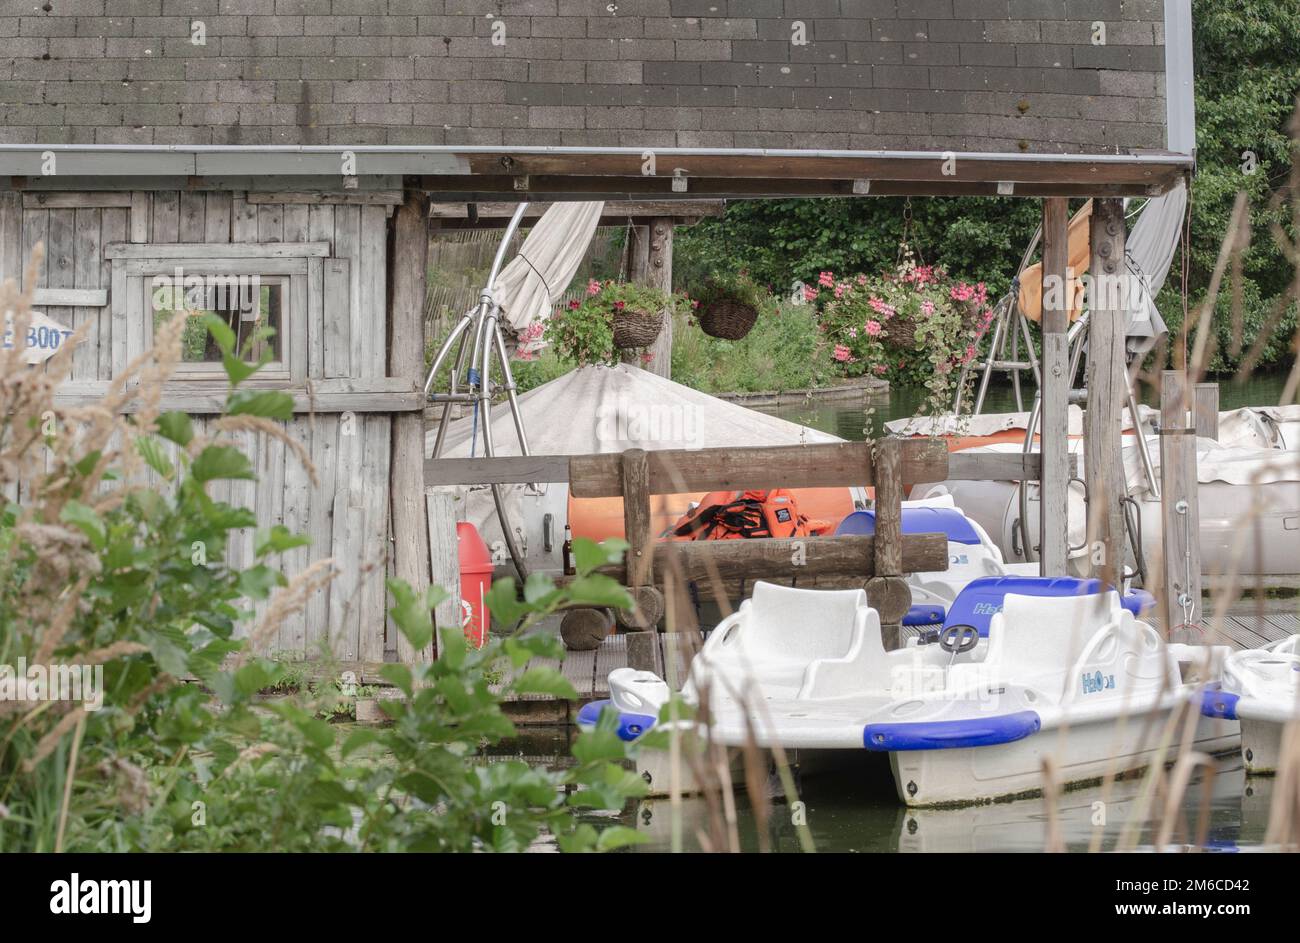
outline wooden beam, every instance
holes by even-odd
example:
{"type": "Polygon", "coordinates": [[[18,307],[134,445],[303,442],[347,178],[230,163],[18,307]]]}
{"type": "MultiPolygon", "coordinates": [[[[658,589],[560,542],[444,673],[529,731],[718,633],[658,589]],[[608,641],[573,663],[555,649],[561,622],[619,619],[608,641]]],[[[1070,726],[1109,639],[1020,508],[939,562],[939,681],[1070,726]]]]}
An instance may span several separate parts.
{"type": "MultiPolygon", "coordinates": [[[[377,378],[372,380],[336,380],[312,381],[309,387],[286,387],[282,383],[250,381],[242,386],[248,389],[279,389],[293,397],[295,414],[353,412],[422,413],[425,403],[424,394],[408,381],[377,378]]],[[[223,413],[229,390],[224,381],[172,381],[165,386],[160,403],[161,409],[209,415],[223,413]]],[[[64,382],[55,395],[55,403],[61,406],[95,405],[107,393],[109,381],[64,382]]],[[[122,411],[129,414],[138,408],[139,403],[131,403],[122,411]]]]}
{"type": "MultiPolygon", "coordinates": [[[[654,585],[654,535],[651,529],[651,518],[649,480],[649,465],[646,451],[639,449],[629,449],[619,456],[620,489],[624,495],[624,536],[629,545],[626,556],[626,584],[636,598],[638,588],[654,585]]],[[[628,637],[628,666],[636,670],[653,671],[656,667],[654,655],[657,642],[655,624],[643,625],[635,620],[628,622],[628,627],[633,630],[628,637]]]]}
{"type": "MultiPolygon", "coordinates": [[[[685,580],[698,582],[718,578],[722,580],[811,578],[825,576],[858,576],[865,580],[877,575],[877,537],[854,535],[833,537],[715,541],[656,541],[653,550],[653,568],[661,582],[664,573],[680,571],[685,580]],[[796,570],[792,570],[791,559],[801,553],[807,562],[796,570]]],[[[903,572],[930,572],[947,568],[947,536],[940,534],[907,534],[900,538],[900,565],[903,572]]],[[[606,566],[598,571],[625,583],[630,577],[625,566],[606,566]]]]}
{"type": "MultiPolygon", "coordinates": [[[[631,218],[639,223],[658,217],[714,217],[723,215],[724,202],[720,201],[686,200],[666,200],[607,201],[602,211],[601,223],[617,224],[631,218]]],[[[492,201],[475,204],[476,225],[482,228],[494,228],[494,224],[502,225],[511,218],[517,206],[514,202],[492,201]]],[[[435,202],[431,204],[431,216],[445,222],[465,221],[469,216],[468,203],[435,202]]],[[[532,220],[541,216],[552,204],[537,202],[529,205],[525,212],[525,220],[532,220]]]]}
{"type": "MultiPolygon", "coordinates": [[[[443,458],[427,460],[425,464],[425,481],[428,486],[445,486],[452,485],[569,482],[571,455],[535,455],[485,458],[443,458]]],[[[947,480],[1039,480],[1040,453],[977,453],[961,451],[948,454],[947,480]]],[[[1067,457],[1067,472],[1071,477],[1077,474],[1078,456],[1070,453],[1067,457]]],[[[930,483],[917,480],[908,484],[930,483]]]]}
{"type": "MultiPolygon", "coordinates": [[[[424,342],[422,308],[426,295],[428,235],[428,196],[417,191],[409,191],[389,221],[388,284],[390,290],[387,371],[389,376],[403,378],[414,386],[419,383],[423,365],[424,342]]],[[[425,443],[423,413],[414,411],[395,416],[392,420],[390,478],[390,518],[394,574],[420,591],[431,579],[428,519],[425,513],[425,489],[423,465],[425,443]]],[[[413,650],[404,635],[398,633],[396,650],[401,663],[431,659],[434,649],[413,650]]]]}
{"type": "Polygon", "coordinates": [[[1190,626],[1200,621],[1201,597],[1201,567],[1200,562],[1198,488],[1196,469],[1195,429],[1189,422],[1189,393],[1186,374],[1181,371],[1162,371],[1160,396],[1161,414],[1160,446],[1161,454],[1162,585],[1164,613],[1163,624],[1173,641],[1186,641],[1190,626]]]}
{"type": "Polygon", "coordinates": [[[39,306],[105,307],[108,303],[108,289],[46,288],[37,288],[32,291],[32,304],[39,306]]]}
{"type": "MultiPolygon", "coordinates": [[[[459,548],[457,530],[457,517],[454,496],[449,490],[431,490],[425,495],[429,543],[427,549],[429,555],[431,583],[448,591],[448,597],[434,611],[434,629],[461,625],[459,548]]],[[[481,600],[471,600],[477,611],[482,611],[481,600]]],[[[436,634],[432,647],[436,651],[436,634]]]]}
{"type": "MultiPolygon", "coordinates": [[[[798,446],[766,446],[739,448],[653,451],[648,453],[650,492],[656,494],[719,490],[744,490],[776,487],[787,483],[801,487],[869,486],[877,483],[874,477],[870,442],[824,443],[798,446]]],[[[618,454],[571,456],[569,480],[574,497],[608,497],[622,495],[618,454]]],[[[904,484],[945,480],[948,469],[948,451],[941,440],[916,438],[900,440],[901,472],[904,484]]]]}
{"type": "Polygon", "coordinates": [[[132,194],[128,191],[93,191],[89,192],[69,191],[40,191],[23,193],[23,209],[84,208],[130,208],[132,204],[132,194]]]}
{"type": "Polygon", "coordinates": [[[901,621],[910,604],[911,594],[901,577],[904,572],[902,557],[903,446],[906,440],[886,438],[875,443],[872,458],[875,487],[875,537],[873,549],[874,574],[865,586],[868,599],[880,615],[883,646],[887,651],[901,647],[901,621]]]}
{"type": "Polygon", "coordinates": [[[246,199],[249,204],[325,205],[386,205],[397,206],[403,203],[403,191],[398,190],[348,191],[324,192],[317,191],[289,192],[266,192],[248,191],[246,199]]]}
{"type": "Polygon", "coordinates": [[[1088,483],[1088,555],[1093,575],[1111,587],[1119,587],[1125,560],[1125,534],[1120,501],[1126,493],[1121,447],[1122,410],[1128,394],[1124,336],[1126,313],[1123,309],[1125,291],[1121,290],[1126,274],[1124,262],[1126,228],[1122,201],[1113,199],[1096,199],[1090,221],[1091,259],[1090,263],[1087,383],[1088,399],[1085,421],[1085,476],[1088,483]]]}
{"type": "Polygon", "coordinates": [[[1194,399],[1195,429],[1197,437],[1203,437],[1217,440],[1219,432],[1219,387],[1217,383],[1197,383],[1194,387],[1194,399]]]}
{"type": "Polygon", "coordinates": [[[143,244],[125,243],[109,243],[103,247],[103,257],[109,259],[271,259],[314,257],[326,258],[330,253],[330,244],[326,242],[304,242],[298,243],[269,242],[263,243],[150,243],[143,244]]]}
{"type": "MultiPolygon", "coordinates": [[[[662,216],[652,219],[647,227],[649,236],[648,247],[648,264],[645,281],[649,286],[671,295],[673,288],[673,259],[674,221],[672,217],[662,216]]],[[[643,367],[650,372],[666,378],[671,378],[671,362],[674,324],[670,312],[665,317],[660,333],[647,352],[651,360],[643,367]]]]}
{"type": "Polygon", "coordinates": [[[1071,277],[1068,268],[1068,200],[1060,198],[1043,200],[1042,215],[1043,264],[1042,269],[1042,344],[1039,430],[1041,463],[1040,478],[1039,565],[1042,576],[1065,576],[1068,556],[1067,512],[1069,478],[1068,403],[1070,379],[1068,372],[1069,355],[1067,339],[1071,277]]]}

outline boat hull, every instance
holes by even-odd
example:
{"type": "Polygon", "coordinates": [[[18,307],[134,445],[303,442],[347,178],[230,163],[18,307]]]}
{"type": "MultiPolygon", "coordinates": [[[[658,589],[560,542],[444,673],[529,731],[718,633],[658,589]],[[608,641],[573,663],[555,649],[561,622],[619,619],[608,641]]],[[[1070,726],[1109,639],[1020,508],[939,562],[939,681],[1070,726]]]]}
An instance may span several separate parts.
{"type": "MultiPolygon", "coordinates": [[[[1045,782],[1045,762],[1050,761],[1059,788],[1066,788],[1109,777],[1137,772],[1160,760],[1159,735],[1169,718],[1172,707],[1118,721],[1112,719],[1091,721],[1062,728],[1046,729],[1020,740],[999,745],[948,749],[897,751],[889,755],[899,799],[909,807],[937,807],[1041,795],[1045,782]]],[[[1194,735],[1192,749],[1212,755],[1236,752],[1241,740],[1236,722],[1200,716],[1194,735]]],[[[1168,754],[1163,758],[1167,762],[1177,757],[1168,754]]]]}
{"type": "Polygon", "coordinates": [[[1250,775],[1273,775],[1279,770],[1286,725],[1270,720],[1241,718],[1241,749],[1244,766],[1250,775]]]}

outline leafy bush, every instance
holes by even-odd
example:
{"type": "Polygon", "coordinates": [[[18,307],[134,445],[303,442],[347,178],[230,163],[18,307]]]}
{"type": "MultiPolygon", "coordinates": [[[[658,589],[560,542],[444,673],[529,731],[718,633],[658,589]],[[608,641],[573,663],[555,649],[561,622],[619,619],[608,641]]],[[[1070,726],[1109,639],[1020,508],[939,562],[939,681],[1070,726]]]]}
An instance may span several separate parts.
{"type": "MultiPolygon", "coordinates": [[[[575,545],[580,576],[563,590],[533,579],[520,602],[508,580],[494,586],[489,603],[500,617],[521,622],[519,631],[472,652],[457,628],[441,632],[439,661],[384,669],[406,698],[385,703],[392,727],[351,731],[325,721],[343,692],[341,684],[300,685],[294,695],[263,702],[258,692],[290,687],[297,667],[257,656],[258,646],[332,578],[332,561],[319,561],[289,581],[274,567],[275,556],[306,541],[277,526],[257,535],[254,565],[238,570],[225,558],[232,532],[258,524],[252,512],[213,498],[208,486],[221,479],[254,479],[253,467],[228,434],[249,431],[290,441],[277,423],[293,414],[287,393],[240,388],[261,366],[245,361],[255,337],[240,351],[226,324],[212,316],[207,322],[231,382],[223,413],[200,435],[186,414],[159,411],[162,386],[180,357],[182,319],[161,326],[153,348],[133,362],[94,406],[56,406],[54,392],[68,376],[74,339],[42,368],[23,365],[21,347],[0,353],[0,701],[0,851],[98,850],[519,849],[547,829],[566,850],[615,848],[637,837],[625,829],[596,830],[574,816],[585,807],[619,808],[644,785],[621,765],[623,746],[607,727],[582,735],[574,745],[577,766],[555,774],[518,762],[478,765],[475,751],[514,732],[500,706],[510,693],[575,694],[555,669],[528,666],[533,657],[563,655],[556,639],[530,630],[540,617],[567,603],[627,606],[625,591],[592,569],[621,554],[622,546],[575,545]],[[11,688],[20,658],[42,670],[102,669],[102,707],[76,699],[23,699],[11,688]],[[498,690],[489,686],[507,662],[519,672],[498,690]],[[254,624],[249,603],[266,599],[264,615],[254,624]]],[[[442,591],[393,582],[390,616],[418,649],[433,635],[431,612],[442,591]]],[[[15,310],[16,337],[25,337],[31,304],[10,281],[0,287],[0,310],[15,310]]]]}
{"type": "Polygon", "coordinates": [[[614,344],[613,321],[616,314],[625,311],[635,313],[652,313],[661,312],[670,317],[687,303],[683,295],[670,295],[640,283],[608,280],[603,283],[591,280],[584,299],[570,301],[567,306],[555,312],[547,321],[544,335],[559,357],[580,365],[618,362],[619,353],[614,344]]]}

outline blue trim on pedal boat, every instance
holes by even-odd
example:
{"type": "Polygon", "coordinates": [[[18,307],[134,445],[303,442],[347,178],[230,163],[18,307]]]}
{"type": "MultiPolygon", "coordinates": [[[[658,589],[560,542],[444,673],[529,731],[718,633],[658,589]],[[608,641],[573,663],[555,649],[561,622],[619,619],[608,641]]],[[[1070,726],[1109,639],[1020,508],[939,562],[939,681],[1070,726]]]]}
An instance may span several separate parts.
{"type": "Polygon", "coordinates": [[[588,702],[579,709],[576,721],[578,727],[585,730],[595,728],[603,710],[607,707],[611,710],[618,712],[618,722],[617,733],[620,739],[626,742],[635,740],[653,726],[657,720],[656,716],[625,712],[620,712],[610,699],[588,702]]]}
{"type": "MultiPolygon", "coordinates": [[[[901,534],[944,533],[948,541],[969,545],[977,545],[981,543],[980,537],[968,518],[955,508],[902,508],[901,534]]],[[[875,512],[870,510],[858,510],[847,515],[836,529],[835,535],[875,535],[875,512]]]]}
{"type": "Polygon", "coordinates": [[[947,749],[996,745],[1018,741],[1038,731],[1041,727],[1041,718],[1031,710],[996,716],[942,721],[887,723],[868,724],[864,728],[864,746],[868,751],[883,752],[947,749]]]}
{"type": "MultiPolygon", "coordinates": [[[[991,576],[974,579],[963,588],[948,610],[945,625],[972,625],[977,628],[981,637],[987,638],[992,617],[1002,610],[1006,596],[1010,594],[1026,596],[1055,598],[1094,595],[1104,591],[1101,580],[1072,577],[991,576]]],[[[1137,616],[1155,603],[1150,593],[1136,590],[1120,597],[1122,607],[1137,616]]]]}
{"type": "Polygon", "coordinates": [[[943,624],[947,612],[943,606],[934,604],[913,604],[902,619],[902,626],[922,626],[943,624]]]}
{"type": "Polygon", "coordinates": [[[1203,716],[1228,720],[1238,720],[1237,713],[1237,706],[1240,696],[1230,692],[1223,691],[1218,684],[1207,687],[1202,693],[1201,706],[1201,712],[1203,716]]]}

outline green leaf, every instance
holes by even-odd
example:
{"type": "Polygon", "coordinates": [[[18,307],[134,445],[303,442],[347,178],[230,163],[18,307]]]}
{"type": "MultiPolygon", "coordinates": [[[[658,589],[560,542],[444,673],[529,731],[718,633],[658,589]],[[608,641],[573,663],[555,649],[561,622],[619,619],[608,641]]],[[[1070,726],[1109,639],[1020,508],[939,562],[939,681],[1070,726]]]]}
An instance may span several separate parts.
{"type": "Polygon", "coordinates": [[[311,541],[310,537],[293,533],[287,528],[282,525],[275,525],[267,531],[258,531],[255,542],[255,555],[259,558],[270,553],[280,553],[297,547],[309,545],[311,541]]]}
{"type": "Polygon", "coordinates": [[[578,695],[571,682],[557,669],[549,666],[537,666],[530,668],[512,682],[511,689],[518,694],[546,694],[562,700],[576,700],[578,695]]]}
{"type": "Polygon", "coordinates": [[[413,680],[411,671],[407,665],[395,663],[388,663],[379,668],[379,675],[404,693],[409,698],[413,693],[413,680]]]}
{"type": "Polygon", "coordinates": [[[229,353],[233,351],[237,336],[224,319],[214,314],[207,314],[202,320],[217,346],[224,353],[229,353]]]}
{"type": "Polygon", "coordinates": [[[603,574],[591,573],[574,579],[566,586],[570,603],[601,607],[628,609],[633,606],[633,600],[625,588],[611,577],[603,574]]]}
{"type": "Polygon", "coordinates": [[[649,841],[649,836],[645,833],[638,830],[624,826],[611,826],[601,831],[595,846],[597,852],[607,852],[634,845],[645,843],[649,841]]]}
{"type": "Polygon", "coordinates": [[[93,509],[88,506],[74,500],[70,500],[64,506],[60,514],[60,519],[79,528],[87,537],[97,550],[101,550],[105,547],[107,540],[106,528],[103,522],[93,509]]]}
{"type": "Polygon", "coordinates": [[[448,597],[448,593],[440,587],[429,586],[424,593],[418,593],[402,580],[387,580],[387,585],[394,599],[394,605],[390,607],[389,612],[398,628],[415,650],[422,650],[432,641],[434,630],[432,616],[433,609],[448,597]]]}
{"type": "Polygon", "coordinates": [[[283,574],[264,565],[258,565],[240,572],[238,579],[238,584],[241,592],[247,597],[257,600],[263,600],[267,599],[272,589],[287,582],[283,574]]]}
{"type": "Polygon", "coordinates": [[[230,415],[248,415],[271,419],[288,420],[292,419],[294,406],[293,398],[285,392],[268,390],[262,391],[245,390],[234,392],[229,398],[226,412],[230,415]]]}
{"type": "Polygon", "coordinates": [[[191,473],[195,480],[203,482],[219,479],[236,479],[255,480],[256,476],[249,460],[245,454],[233,446],[220,446],[210,445],[205,448],[193,462],[191,473]]]}
{"type": "Polygon", "coordinates": [[[531,611],[531,607],[519,601],[515,582],[508,578],[502,578],[495,581],[484,599],[485,606],[502,625],[511,626],[531,611]]]}
{"type": "Polygon", "coordinates": [[[618,563],[630,545],[622,539],[612,538],[602,543],[597,543],[585,538],[578,538],[573,541],[572,549],[575,568],[579,574],[587,574],[601,566],[618,563]]]}
{"type": "Polygon", "coordinates": [[[189,415],[182,412],[168,412],[160,415],[157,420],[159,435],[183,447],[189,444],[193,437],[193,424],[189,415]]]}
{"type": "Polygon", "coordinates": [[[174,468],[158,439],[152,436],[146,436],[138,439],[136,445],[137,450],[146,463],[163,478],[170,480],[174,472],[174,468]]]}

